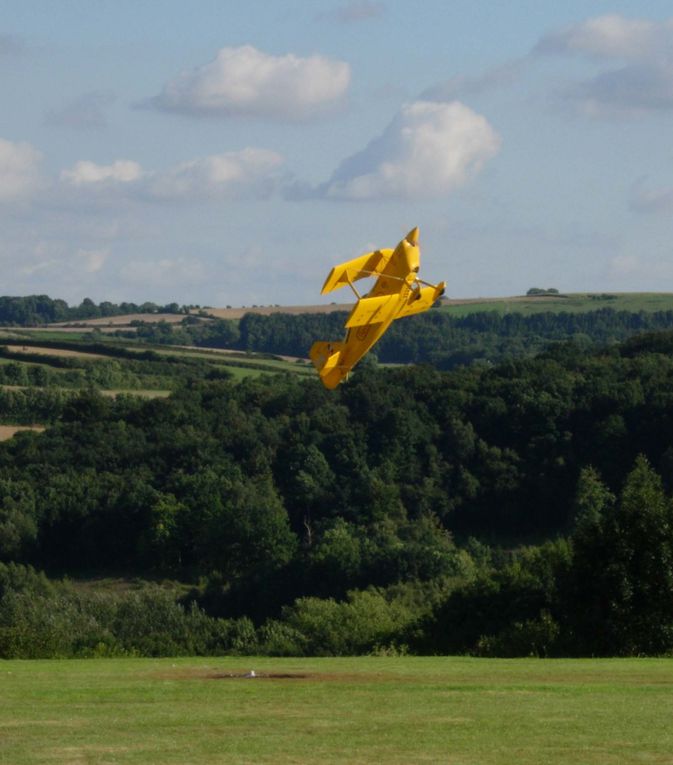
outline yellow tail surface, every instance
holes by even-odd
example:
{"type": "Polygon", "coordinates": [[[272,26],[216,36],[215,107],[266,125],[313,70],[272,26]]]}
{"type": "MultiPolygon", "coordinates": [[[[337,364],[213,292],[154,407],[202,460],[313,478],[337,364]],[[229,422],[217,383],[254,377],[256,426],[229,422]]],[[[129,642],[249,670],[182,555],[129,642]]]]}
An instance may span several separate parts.
{"type": "Polygon", "coordinates": [[[310,350],[309,355],[314,366],[320,372],[322,376],[326,374],[337,365],[341,350],[344,344],[340,342],[319,341],[314,343],[310,350]]]}

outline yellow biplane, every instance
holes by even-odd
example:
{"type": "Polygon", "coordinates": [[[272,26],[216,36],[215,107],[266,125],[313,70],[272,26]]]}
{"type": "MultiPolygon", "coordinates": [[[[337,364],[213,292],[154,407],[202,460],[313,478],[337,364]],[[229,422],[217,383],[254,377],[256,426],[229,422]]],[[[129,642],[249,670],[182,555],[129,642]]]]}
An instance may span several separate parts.
{"type": "Polygon", "coordinates": [[[374,251],[334,267],[326,279],[321,294],[325,294],[348,284],[358,299],[345,324],[347,334],[342,342],[318,341],[311,347],[309,355],[325,387],[332,390],[344,379],[355,365],[371,348],[389,327],[393,320],[422,312],[432,307],[445,290],[445,282],[433,285],[418,279],[420,260],[420,249],[418,245],[419,228],[413,228],[394,249],[383,249],[374,251]],[[361,296],[352,283],[365,277],[377,277],[374,286],[365,296],[361,296]]]}

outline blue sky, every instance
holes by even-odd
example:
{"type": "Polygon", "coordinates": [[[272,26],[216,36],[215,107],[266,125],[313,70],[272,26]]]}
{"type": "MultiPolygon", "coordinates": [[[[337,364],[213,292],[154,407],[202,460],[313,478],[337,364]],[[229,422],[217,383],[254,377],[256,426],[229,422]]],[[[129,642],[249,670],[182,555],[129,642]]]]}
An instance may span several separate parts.
{"type": "Polygon", "coordinates": [[[447,280],[450,297],[519,295],[533,285],[571,291],[673,290],[673,18],[669,2],[531,2],[347,0],[260,2],[81,0],[0,2],[0,294],[44,293],[78,303],[83,298],[230,305],[314,303],[330,266],[375,247],[393,246],[415,224],[421,231],[422,277],[447,280]]]}

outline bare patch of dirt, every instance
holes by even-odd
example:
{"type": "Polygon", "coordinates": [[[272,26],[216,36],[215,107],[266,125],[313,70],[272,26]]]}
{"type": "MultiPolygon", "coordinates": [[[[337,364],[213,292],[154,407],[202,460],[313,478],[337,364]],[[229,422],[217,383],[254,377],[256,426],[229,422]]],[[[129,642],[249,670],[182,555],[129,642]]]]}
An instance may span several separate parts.
{"type": "Polygon", "coordinates": [[[6,441],[13,437],[17,432],[29,430],[40,432],[44,431],[46,427],[39,425],[34,425],[28,426],[24,425],[20,426],[16,426],[0,425],[0,441],[6,441]]]}
{"type": "Polygon", "coordinates": [[[207,675],[205,679],[220,680],[235,679],[266,680],[301,679],[313,679],[314,675],[303,673],[271,673],[255,672],[255,674],[247,673],[215,673],[207,675]]]}
{"type": "Polygon", "coordinates": [[[406,679],[384,673],[367,673],[337,672],[333,673],[313,672],[304,673],[300,672],[256,672],[253,678],[249,673],[233,672],[217,672],[204,675],[204,679],[219,680],[279,680],[301,680],[320,683],[330,682],[339,683],[352,683],[363,684],[390,681],[398,683],[406,679]]]}
{"type": "Polygon", "coordinates": [[[232,680],[290,681],[301,680],[311,682],[361,683],[380,682],[388,680],[399,682],[400,678],[382,673],[354,673],[350,672],[338,673],[278,671],[258,671],[252,676],[251,671],[227,671],[226,669],[215,671],[213,667],[207,668],[176,668],[172,670],[156,673],[155,678],[162,680],[217,680],[221,681],[232,680]]]}

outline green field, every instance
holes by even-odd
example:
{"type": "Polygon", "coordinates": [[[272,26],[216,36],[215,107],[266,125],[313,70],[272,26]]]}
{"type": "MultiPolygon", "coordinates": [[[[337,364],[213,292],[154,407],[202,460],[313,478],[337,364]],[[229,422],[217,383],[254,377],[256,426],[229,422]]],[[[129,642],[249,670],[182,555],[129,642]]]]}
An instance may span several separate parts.
{"type": "MultiPolygon", "coordinates": [[[[200,359],[211,363],[219,368],[223,368],[237,376],[243,376],[258,375],[262,373],[287,372],[306,376],[314,374],[313,368],[308,362],[299,363],[263,354],[247,353],[239,351],[225,351],[213,349],[196,349],[176,348],[169,346],[151,346],[151,349],[160,355],[193,359],[200,359]]],[[[129,350],[137,350],[137,347],[129,347],[129,350]]]]}
{"type": "Polygon", "coordinates": [[[617,311],[662,311],[673,310],[673,293],[637,293],[573,293],[561,296],[493,298],[481,300],[477,299],[459,303],[449,303],[441,306],[441,310],[456,316],[465,316],[473,313],[492,311],[502,314],[509,313],[520,313],[527,315],[543,312],[570,312],[574,313],[598,310],[602,308],[610,308],[617,311]]]}
{"type": "Polygon", "coordinates": [[[189,765],[220,763],[390,763],[520,764],[673,763],[673,660],[495,660],[460,658],[364,658],[354,659],[144,659],[60,661],[7,661],[0,663],[0,762],[13,765],[32,763],[133,763],[189,765]],[[240,677],[252,668],[264,676],[254,679],[240,677]]]}

